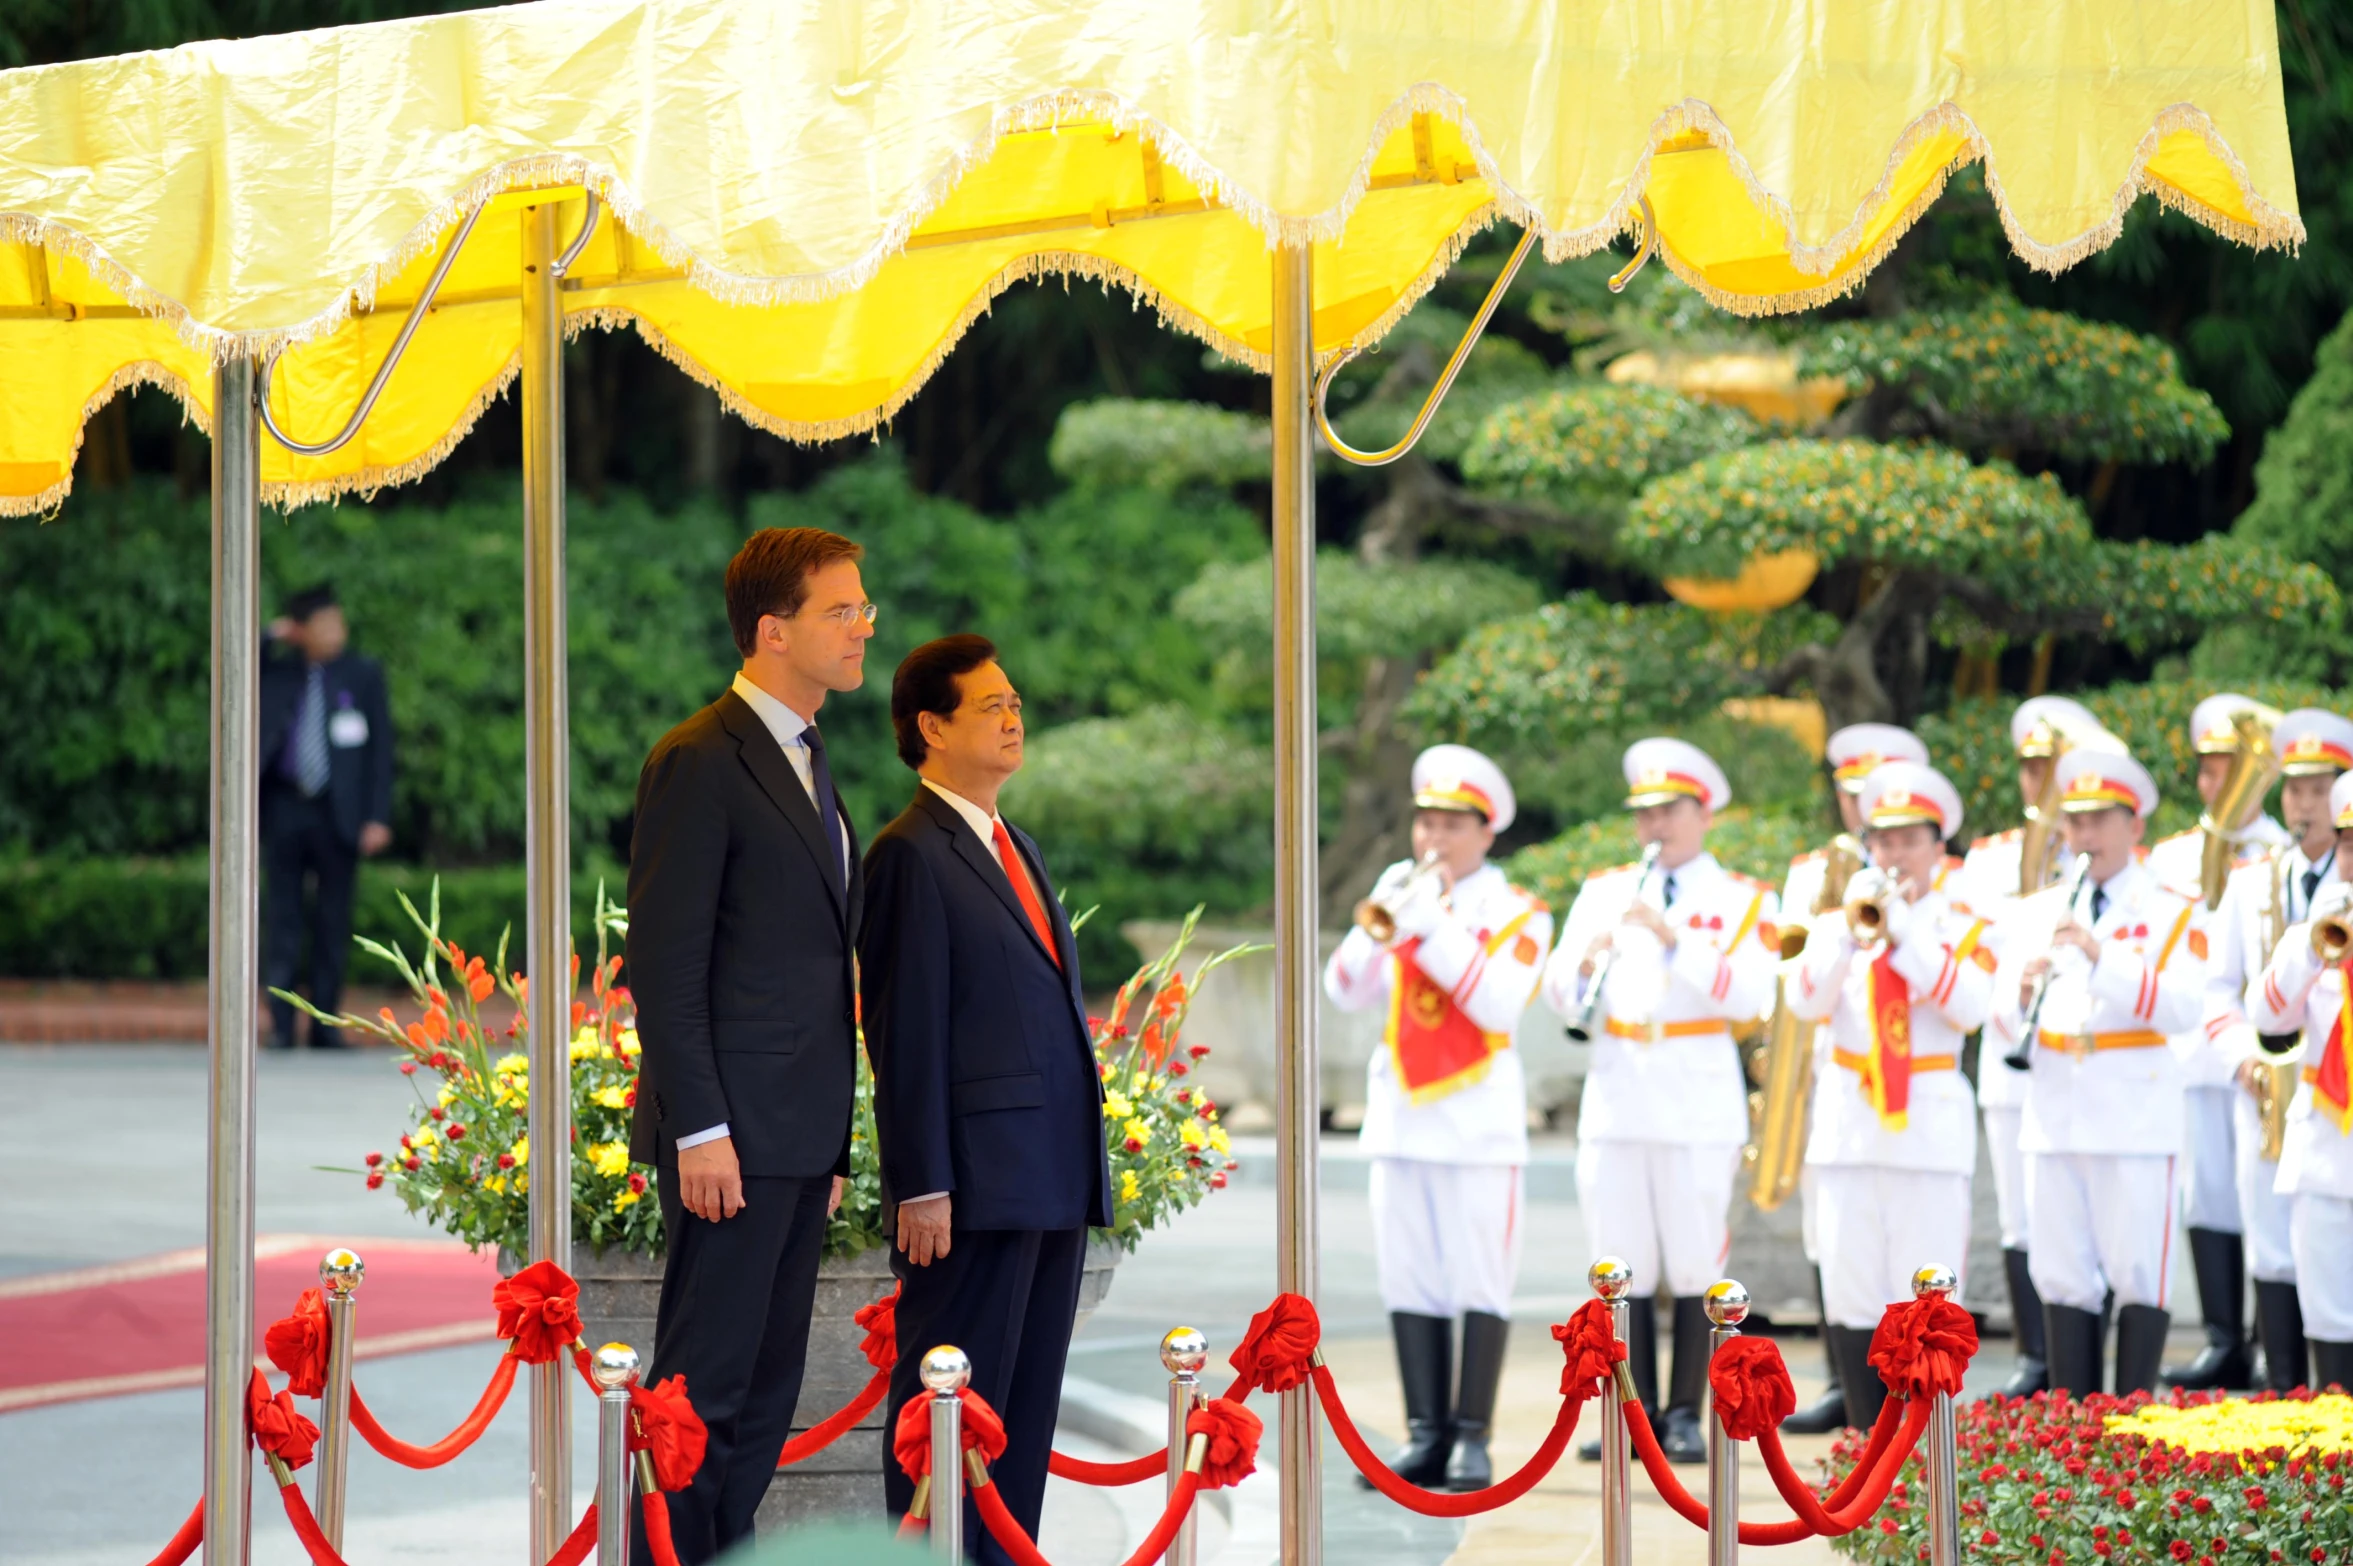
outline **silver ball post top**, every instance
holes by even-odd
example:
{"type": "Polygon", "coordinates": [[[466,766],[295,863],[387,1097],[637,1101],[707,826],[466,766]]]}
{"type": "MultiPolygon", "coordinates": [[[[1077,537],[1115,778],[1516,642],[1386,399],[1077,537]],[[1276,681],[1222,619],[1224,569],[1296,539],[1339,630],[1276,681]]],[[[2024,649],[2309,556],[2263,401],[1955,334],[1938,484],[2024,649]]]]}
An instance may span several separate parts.
{"type": "Polygon", "coordinates": [[[971,1370],[969,1359],[962,1350],[951,1345],[940,1345],[927,1352],[921,1361],[919,1374],[922,1385],[933,1394],[951,1396],[965,1389],[970,1382],[971,1370]]]}
{"type": "Polygon", "coordinates": [[[1704,1295],[1704,1307],[1709,1320],[1719,1327],[1737,1327],[1745,1321],[1750,1309],[1750,1296],[1744,1286],[1735,1279],[1723,1279],[1709,1286],[1704,1295]]]}
{"type": "Polygon", "coordinates": [[[1588,1280],[1594,1294],[1603,1300],[1614,1302],[1629,1295],[1632,1285],[1631,1267],[1621,1258],[1605,1255],[1594,1262],[1589,1269],[1588,1280]]]}
{"type": "Polygon", "coordinates": [[[1179,1326],[1169,1331],[1162,1340],[1160,1355],[1164,1367],[1173,1375],[1196,1375],[1206,1364],[1209,1353],[1208,1342],[1204,1334],[1191,1327],[1179,1326]]]}
{"type": "Polygon", "coordinates": [[[1958,1289],[1958,1277],[1952,1269],[1941,1264],[1933,1263],[1917,1269],[1912,1278],[1912,1290],[1915,1298],[1936,1297],[1949,1299],[1958,1289]]]}
{"type": "Polygon", "coordinates": [[[599,1388],[609,1392],[623,1388],[636,1378],[640,1367],[640,1357],[630,1345],[618,1342],[610,1342],[595,1350],[591,1360],[591,1376],[599,1388]]]}
{"type": "Polygon", "coordinates": [[[349,1248],[339,1247],[326,1252],[319,1265],[319,1274],[323,1291],[330,1296],[347,1296],[355,1292],[364,1279],[364,1263],[359,1254],[349,1248]]]}

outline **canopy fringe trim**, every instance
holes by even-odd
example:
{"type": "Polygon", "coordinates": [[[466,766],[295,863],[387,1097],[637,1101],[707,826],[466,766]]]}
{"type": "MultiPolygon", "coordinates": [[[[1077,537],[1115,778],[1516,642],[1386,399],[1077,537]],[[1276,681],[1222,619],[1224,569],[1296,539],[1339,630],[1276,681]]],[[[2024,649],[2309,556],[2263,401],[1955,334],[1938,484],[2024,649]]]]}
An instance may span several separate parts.
{"type": "Polygon", "coordinates": [[[183,377],[156,361],[140,360],[118,367],[85,403],[75,426],[72,445],[62,465],[59,480],[33,495],[0,495],[0,517],[40,516],[44,521],[54,518],[72,491],[74,475],[89,421],[119,394],[146,384],[164,389],[180,403],[185,418],[209,437],[210,419],[183,377]]]}
{"type": "MultiPolygon", "coordinates": [[[[395,465],[370,467],[353,473],[310,479],[266,481],[260,486],[261,503],[283,512],[319,503],[336,503],[350,495],[369,502],[382,490],[414,482],[442,464],[469,435],[489,408],[506,394],[521,372],[521,353],[519,348],[490,380],[480,387],[451,427],[421,453],[395,465]]],[[[260,436],[266,447],[273,443],[266,431],[260,436]]],[[[575,334],[567,325],[566,339],[575,334]]]]}

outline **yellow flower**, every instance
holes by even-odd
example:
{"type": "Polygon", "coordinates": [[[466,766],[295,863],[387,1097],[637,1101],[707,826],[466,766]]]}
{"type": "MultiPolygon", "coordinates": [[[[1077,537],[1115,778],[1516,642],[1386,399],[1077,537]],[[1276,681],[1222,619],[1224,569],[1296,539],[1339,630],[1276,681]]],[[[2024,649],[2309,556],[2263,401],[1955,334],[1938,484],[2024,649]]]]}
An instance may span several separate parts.
{"type": "Polygon", "coordinates": [[[1137,1094],[1146,1093],[1153,1085],[1152,1080],[1147,1073],[1140,1071],[1133,1074],[1130,1091],[1137,1094]]]}
{"type": "Polygon", "coordinates": [[[442,1107],[446,1108],[454,1102],[457,1096],[455,1088],[446,1084],[441,1087],[437,1095],[437,1103],[442,1107]]]}
{"type": "Polygon", "coordinates": [[[1117,1120],[1126,1118],[1134,1112],[1130,1099],[1114,1089],[1106,1094],[1104,1106],[1104,1115],[1107,1120],[1117,1120]]]}
{"type": "Polygon", "coordinates": [[[2305,1453],[2353,1450],[2353,1396],[2331,1392],[2304,1401],[2251,1402],[2238,1400],[2181,1408],[2153,1403],[2128,1416],[2109,1416],[2109,1431],[2139,1435],[2193,1453],[2262,1451],[2275,1446],[2285,1448],[2291,1457],[2305,1453]]]}
{"type": "Polygon", "coordinates": [[[598,1174],[608,1177],[617,1178],[627,1174],[630,1164],[628,1145],[622,1142],[591,1144],[587,1151],[592,1166],[598,1174]]]}
{"type": "Polygon", "coordinates": [[[627,1102],[627,1087],[620,1085],[610,1085],[597,1089],[592,1095],[593,1102],[603,1107],[618,1110],[630,1107],[627,1102]]]}
{"type": "Polygon", "coordinates": [[[1142,1118],[1130,1117],[1125,1121],[1122,1129],[1127,1138],[1142,1143],[1149,1143],[1152,1133],[1151,1128],[1142,1118]]]}
{"type": "Polygon", "coordinates": [[[518,1168],[527,1165],[529,1156],[529,1137],[525,1135],[517,1138],[509,1150],[518,1168]]]}
{"type": "Polygon", "coordinates": [[[421,1129],[412,1135],[410,1146],[412,1152],[424,1157],[431,1157],[439,1145],[438,1139],[430,1129],[421,1129]]]}
{"type": "Polygon", "coordinates": [[[616,1194],[613,1204],[614,1211],[618,1213],[625,1210],[639,1201],[642,1193],[625,1187],[616,1194]]]}
{"type": "Polygon", "coordinates": [[[1119,1199],[1123,1202],[1132,1202],[1138,1199],[1140,1192],[1140,1182],[1134,1170],[1122,1170],[1121,1177],[1119,1199]]]}
{"type": "Polygon", "coordinates": [[[521,1075],[527,1073],[529,1066],[528,1058],[523,1054],[511,1053],[501,1057],[495,1064],[494,1069],[497,1073],[504,1074],[521,1075]]]}
{"type": "Polygon", "coordinates": [[[592,1031],[584,1030],[584,1036],[573,1041],[569,1048],[569,1058],[573,1063],[605,1057],[606,1052],[596,1040],[592,1031]]]}
{"type": "Polygon", "coordinates": [[[505,1194],[507,1187],[507,1182],[504,1176],[498,1175],[492,1175],[485,1178],[483,1183],[485,1188],[495,1194],[505,1194]]]}
{"type": "Polygon", "coordinates": [[[615,1045],[617,1052],[624,1058],[633,1058],[640,1053],[641,1047],[636,1029],[632,1027],[620,1030],[616,1036],[615,1045]]]}
{"type": "Polygon", "coordinates": [[[1230,1151],[1230,1138],[1223,1127],[1212,1125],[1208,1130],[1207,1140],[1210,1147],[1222,1154],[1230,1151]]]}
{"type": "Polygon", "coordinates": [[[1185,1149],[1190,1152],[1197,1152],[1204,1146],[1208,1129],[1196,1118],[1187,1120],[1179,1129],[1180,1138],[1185,1149]]]}

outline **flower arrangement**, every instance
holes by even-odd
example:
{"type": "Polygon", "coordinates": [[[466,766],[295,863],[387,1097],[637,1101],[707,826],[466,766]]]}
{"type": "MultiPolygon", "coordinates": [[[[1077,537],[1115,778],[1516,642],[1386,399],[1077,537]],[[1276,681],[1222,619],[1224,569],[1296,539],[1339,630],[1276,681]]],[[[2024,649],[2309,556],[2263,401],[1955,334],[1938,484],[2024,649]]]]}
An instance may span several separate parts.
{"type": "MultiPolygon", "coordinates": [[[[1972,1561],[2040,1566],[2158,1566],[2252,1566],[2353,1560],[2353,1518],[2343,1494],[2353,1467],[2353,1396],[2302,1391],[2237,1399],[2214,1393],[2172,1393],[2167,1401],[2095,1394],[2078,1401],[2061,1394],[1982,1399],[1958,1410],[1959,1505],[1963,1554],[1972,1561]]],[[[1926,1494],[1915,1459],[1875,1522],[1832,1543],[1855,1561],[1910,1562],[1927,1559],[1926,1494]]],[[[1852,1431],[1834,1446],[1830,1462],[1834,1478],[1851,1469],[1864,1444],[1852,1431]]]]}

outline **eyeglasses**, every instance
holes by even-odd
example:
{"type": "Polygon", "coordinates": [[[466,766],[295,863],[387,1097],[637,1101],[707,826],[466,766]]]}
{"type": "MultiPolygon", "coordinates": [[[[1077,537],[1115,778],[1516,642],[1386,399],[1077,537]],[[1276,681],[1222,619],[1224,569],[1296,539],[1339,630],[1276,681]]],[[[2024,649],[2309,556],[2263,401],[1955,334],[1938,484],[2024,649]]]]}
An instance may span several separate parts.
{"type": "Polygon", "coordinates": [[[871,626],[877,618],[878,606],[869,601],[854,605],[845,605],[823,612],[820,617],[830,621],[844,629],[852,628],[859,620],[871,626]]]}

